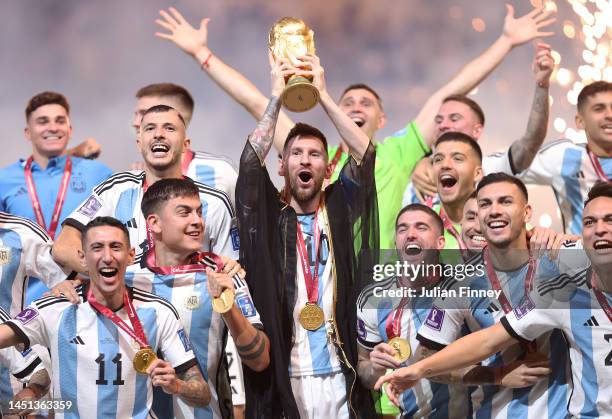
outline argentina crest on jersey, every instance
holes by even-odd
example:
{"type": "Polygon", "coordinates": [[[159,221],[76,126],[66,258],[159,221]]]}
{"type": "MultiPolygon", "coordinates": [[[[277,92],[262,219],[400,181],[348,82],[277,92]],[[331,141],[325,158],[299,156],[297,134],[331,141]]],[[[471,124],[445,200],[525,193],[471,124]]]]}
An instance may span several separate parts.
{"type": "Polygon", "coordinates": [[[200,307],[201,303],[201,293],[198,291],[191,291],[185,296],[184,303],[184,307],[189,310],[195,310],[200,307]]]}
{"type": "Polygon", "coordinates": [[[0,246],[0,266],[9,263],[11,259],[11,248],[6,246],[0,246]]]}

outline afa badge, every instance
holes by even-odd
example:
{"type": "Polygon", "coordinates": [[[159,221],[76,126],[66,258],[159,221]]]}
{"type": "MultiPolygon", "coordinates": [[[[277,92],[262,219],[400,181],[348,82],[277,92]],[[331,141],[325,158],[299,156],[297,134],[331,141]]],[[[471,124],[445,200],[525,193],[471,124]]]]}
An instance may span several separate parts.
{"type": "Polygon", "coordinates": [[[6,246],[0,246],[0,265],[4,265],[10,262],[11,258],[11,248],[6,246]]]}

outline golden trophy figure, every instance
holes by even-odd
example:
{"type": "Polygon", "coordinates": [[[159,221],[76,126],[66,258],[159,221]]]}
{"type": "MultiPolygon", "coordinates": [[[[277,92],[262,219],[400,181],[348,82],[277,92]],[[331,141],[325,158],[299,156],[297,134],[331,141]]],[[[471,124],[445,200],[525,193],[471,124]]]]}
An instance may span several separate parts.
{"type": "MultiPolygon", "coordinates": [[[[289,17],[284,17],[274,24],[269,33],[269,48],[275,59],[285,58],[293,65],[297,67],[299,64],[294,58],[308,54],[315,54],[314,39],[314,32],[300,19],[289,17]]],[[[303,112],[311,109],[315,106],[319,99],[319,93],[316,87],[312,83],[312,79],[294,74],[286,80],[286,86],[281,98],[282,102],[286,109],[293,112],[303,112]]]]}

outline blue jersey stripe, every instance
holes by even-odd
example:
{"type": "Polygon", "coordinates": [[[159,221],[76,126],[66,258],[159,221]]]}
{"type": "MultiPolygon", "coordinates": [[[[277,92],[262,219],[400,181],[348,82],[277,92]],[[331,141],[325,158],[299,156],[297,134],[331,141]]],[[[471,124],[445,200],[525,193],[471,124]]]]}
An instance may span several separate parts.
{"type": "MultiPolygon", "coordinates": [[[[98,417],[117,417],[117,412],[118,394],[120,386],[116,381],[121,379],[118,375],[118,368],[119,362],[126,363],[130,361],[121,359],[118,342],[119,338],[118,333],[118,329],[110,319],[98,313],[96,325],[97,325],[99,361],[98,365],[99,371],[103,372],[104,382],[97,383],[97,413],[98,417]]],[[[97,379],[103,378],[98,375],[97,379]]]]}
{"type": "MultiPolygon", "coordinates": [[[[134,418],[147,418],[148,414],[147,404],[148,384],[149,377],[142,374],[137,374],[135,385],[135,394],[134,405],[132,414],[134,418]]],[[[157,340],[158,331],[157,328],[157,315],[156,310],[152,308],[143,307],[136,310],[149,344],[154,347],[157,340]]],[[[124,364],[126,368],[132,368],[131,360],[126,360],[124,364]]],[[[155,409],[151,409],[157,413],[158,413],[155,409]]],[[[173,417],[171,416],[162,416],[165,417],[173,417]]]]}
{"type": "Polygon", "coordinates": [[[585,401],[579,416],[583,417],[599,417],[596,402],[599,390],[597,380],[597,373],[593,361],[593,353],[592,330],[583,326],[583,317],[592,315],[590,294],[583,292],[579,290],[570,301],[570,320],[572,333],[577,346],[583,353],[590,353],[591,356],[582,356],[582,368],[580,380],[580,384],[583,390],[585,401]]]}
{"type": "Polygon", "coordinates": [[[217,188],[217,185],[215,183],[215,172],[213,166],[203,165],[196,165],[196,180],[201,183],[213,188],[217,188]]]}
{"type": "MultiPolygon", "coordinates": [[[[583,151],[580,149],[567,149],[564,155],[561,171],[561,175],[565,186],[565,194],[567,198],[571,203],[572,208],[582,208],[583,202],[583,197],[580,188],[580,184],[575,175],[581,171],[583,151]]],[[[576,212],[572,214],[572,218],[570,222],[570,230],[579,234],[582,229],[582,212],[576,212]]],[[[565,220],[567,224],[569,220],[565,220]]]]}
{"type": "Polygon", "coordinates": [[[12,287],[18,270],[20,265],[22,251],[23,251],[21,239],[19,234],[9,229],[0,228],[0,245],[11,248],[9,263],[4,265],[2,269],[2,275],[0,281],[0,306],[6,311],[10,313],[12,298],[12,287]]]}
{"type": "Polygon", "coordinates": [[[58,331],[58,339],[57,346],[58,350],[59,364],[63,367],[59,369],[60,379],[60,398],[65,401],[72,401],[74,407],[69,411],[65,411],[63,416],[67,419],[80,418],[77,407],[77,371],[78,367],[77,346],[68,342],[76,336],[77,332],[76,321],[77,323],[76,314],[78,306],[72,304],[63,311],[58,331]]]}

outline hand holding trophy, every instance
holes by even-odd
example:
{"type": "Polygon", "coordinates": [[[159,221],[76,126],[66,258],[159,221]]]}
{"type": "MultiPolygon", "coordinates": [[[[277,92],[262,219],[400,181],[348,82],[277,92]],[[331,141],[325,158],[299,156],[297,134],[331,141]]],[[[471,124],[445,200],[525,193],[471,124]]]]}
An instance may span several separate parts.
{"type": "MultiPolygon", "coordinates": [[[[303,62],[299,61],[296,57],[302,57],[308,54],[315,55],[314,34],[302,20],[290,17],[284,17],[274,24],[269,33],[269,48],[275,60],[286,60],[295,68],[303,66],[303,62]]],[[[303,112],[312,109],[317,103],[319,99],[319,93],[317,89],[312,83],[312,77],[300,75],[294,73],[286,78],[286,86],[281,96],[282,102],[286,109],[293,112],[303,112]]]]}

